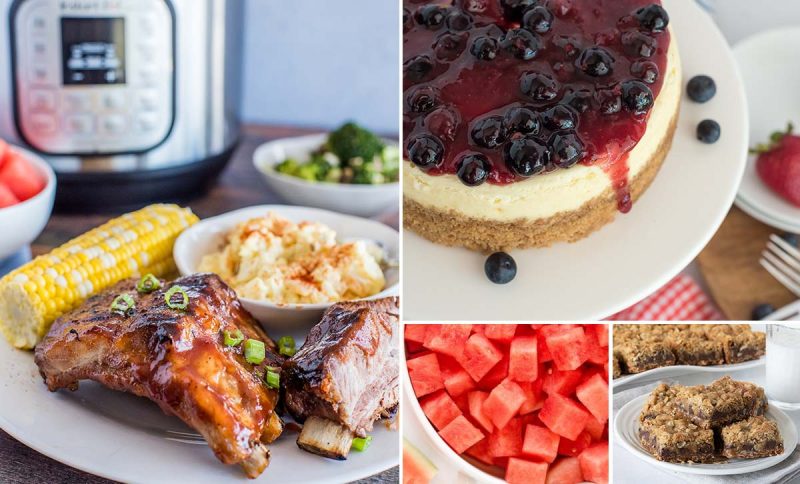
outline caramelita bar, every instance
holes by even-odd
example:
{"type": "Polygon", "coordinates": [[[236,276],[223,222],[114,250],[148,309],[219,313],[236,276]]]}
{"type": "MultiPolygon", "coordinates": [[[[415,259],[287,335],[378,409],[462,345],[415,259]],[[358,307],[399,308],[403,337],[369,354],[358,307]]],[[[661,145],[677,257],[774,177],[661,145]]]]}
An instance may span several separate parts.
{"type": "Polygon", "coordinates": [[[677,407],[681,414],[703,428],[710,429],[716,427],[721,427],[747,418],[752,416],[763,415],[767,407],[767,401],[763,389],[751,383],[735,381],[726,376],[708,385],[701,385],[681,388],[678,393],[676,401],[677,407]]]}
{"type": "Polygon", "coordinates": [[[655,368],[674,365],[675,361],[675,357],[670,349],[665,343],[653,342],[643,342],[641,343],[624,343],[615,349],[615,354],[619,357],[627,372],[632,374],[639,373],[655,368]]]}
{"type": "Polygon", "coordinates": [[[783,441],[776,423],[761,416],[754,416],[742,421],[721,428],[722,455],[729,458],[759,458],[783,454],[783,441]]]}
{"type": "Polygon", "coordinates": [[[704,339],[696,335],[689,332],[676,332],[666,336],[666,341],[675,356],[676,364],[681,365],[690,365],[707,366],[725,364],[725,356],[722,343],[718,341],[704,339]]]}
{"type": "Polygon", "coordinates": [[[709,429],[704,429],[685,419],[667,414],[661,414],[640,423],[639,432],[640,444],[651,454],[659,460],[670,462],[708,462],[714,459],[714,432],[709,429]]]}

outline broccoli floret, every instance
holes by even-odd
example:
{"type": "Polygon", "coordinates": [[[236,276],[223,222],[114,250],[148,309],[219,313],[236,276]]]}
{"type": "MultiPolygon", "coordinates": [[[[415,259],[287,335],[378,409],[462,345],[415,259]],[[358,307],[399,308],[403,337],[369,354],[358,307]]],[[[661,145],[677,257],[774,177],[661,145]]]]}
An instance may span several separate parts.
{"type": "Polygon", "coordinates": [[[275,169],[277,172],[293,176],[297,176],[299,165],[295,159],[289,158],[275,166],[275,169]]]}
{"type": "Polygon", "coordinates": [[[382,152],[385,144],[376,135],[352,122],[349,122],[330,134],[327,143],[328,148],[346,165],[351,159],[359,157],[365,160],[371,160],[382,152]]]}

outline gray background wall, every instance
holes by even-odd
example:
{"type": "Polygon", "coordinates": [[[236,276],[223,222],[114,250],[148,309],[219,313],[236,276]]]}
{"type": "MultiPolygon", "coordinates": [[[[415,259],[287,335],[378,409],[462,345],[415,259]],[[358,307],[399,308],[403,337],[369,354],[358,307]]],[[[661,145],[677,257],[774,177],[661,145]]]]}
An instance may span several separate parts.
{"type": "Polygon", "coordinates": [[[350,118],[382,133],[391,134],[399,132],[399,1],[393,0],[246,0],[243,115],[246,122],[329,128],[350,118]]]}

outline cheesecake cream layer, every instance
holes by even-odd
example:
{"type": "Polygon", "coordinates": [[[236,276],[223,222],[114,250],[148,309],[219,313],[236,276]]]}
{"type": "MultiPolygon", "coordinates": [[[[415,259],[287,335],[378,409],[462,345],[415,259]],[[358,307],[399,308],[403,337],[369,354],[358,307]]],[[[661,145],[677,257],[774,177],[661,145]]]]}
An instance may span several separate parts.
{"type": "MultiPolygon", "coordinates": [[[[562,212],[577,210],[588,202],[600,196],[612,186],[611,178],[599,166],[587,166],[579,164],[569,169],[559,170],[506,185],[483,184],[477,187],[467,187],[454,175],[430,176],[408,161],[403,168],[403,191],[405,198],[423,206],[434,207],[441,212],[453,212],[471,218],[506,222],[521,219],[533,220],[547,218],[562,212]]],[[[667,57],[667,71],[662,88],[651,110],[645,133],[638,143],[628,154],[628,182],[634,180],[657,154],[666,136],[671,135],[670,126],[679,107],[682,89],[682,79],[680,61],[676,39],[672,34],[667,57]]]]}

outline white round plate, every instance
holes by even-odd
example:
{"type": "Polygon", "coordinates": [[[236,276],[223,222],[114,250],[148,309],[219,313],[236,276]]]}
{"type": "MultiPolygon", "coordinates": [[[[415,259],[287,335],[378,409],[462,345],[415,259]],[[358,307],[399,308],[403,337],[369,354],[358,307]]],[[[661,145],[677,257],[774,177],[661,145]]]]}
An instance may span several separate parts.
{"type": "MultiPolygon", "coordinates": [[[[800,81],[800,69],[796,68],[797,53],[796,46],[800,44],[800,28],[785,28],[757,34],[738,43],[734,49],[734,56],[738,62],[748,101],[750,125],[749,146],[767,142],[771,133],[785,130],[788,121],[794,122],[796,132],[800,133],[800,92],[796,89],[800,81]]],[[[776,194],[762,182],[756,172],[755,165],[756,156],[750,155],[748,161],[737,198],[737,206],[750,215],[766,224],[794,232],[800,231],[800,209],[776,194]]]]}
{"type": "Polygon", "coordinates": [[[798,443],[797,430],[793,422],[784,412],[771,404],[765,416],[775,421],[784,440],[784,452],[776,456],[754,459],[730,459],[723,462],[707,464],[678,464],[660,461],[651,456],[641,445],[638,438],[638,430],[639,426],[638,417],[649,395],[643,395],[627,403],[616,415],[614,423],[616,441],[637,457],[665,470],[693,474],[716,475],[725,475],[742,474],[765,469],[780,463],[791,455],[798,443]]]}
{"type": "MultiPolygon", "coordinates": [[[[54,393],[47,391],[30,352],[12,349],[4,340],[0,340],[0,428],[28,446],[60,462],[93,474],[117,481],[136,483],[196,483],[249,482],[239,467],[221,464],[198,434],[176,418],[165,415],[155,404],[145,399],[107,389],[93,382],[81,382],[78,392],[61,391],[54,393]]],[[[400,464],[398,431],[388,430],[382,422],[376,422],[370,447],[364,453],[353,451],[346,461],[333,461],[300,450],[295,443],[298,434],[287,429],[275,444],[270,445],[271,458],[269,466],[255,482],[266,483],[343,483],[368,477],[400,464]]]]}
{"type": "Polygon", "coordinates": [[[598,320],[626,308],[654,292],[688,265],[714,235],[732,204],[745,165],[748,127],[744,92],[735,63],[726,42],[708,14],[691,1],[665,0],[664,4],[670,15],[672,31],[679,44],[684,75],[688,78],[700,74],[710,75],[717,81],[718,92],[712,100],[704,104],[693,103],[684,96],[678,126],[670,153],[653,184],[627,215],[620,214],[614,222],[578,243],[556,245],[551,248],[511,252],[518,265],[517,279],[504,286],[493,285],[485,276],[483,270],[485,256],[480,253],[436,245],[408,231],[404,233],[403,250],[404,317],[406,321],[445,320],[598,320]],[[716,119],[722,126],[722,137],[716,144],[706,145],[696,140],[696,125],[705,118],[716,119]]]}
{"type": "Polygon", "coordinates": [[[724,372],[728,373],[737,371],[746,370],[763,366],[767,360],[763,356],[762,358],[735,364],[718,365],[712,366],[676,365],[656,368],[638,374],[624,375],[618,378],[613,379],[613,385],[615,389],[635,383],[672,377],[689,373],[713,373],[724,372]]]}

